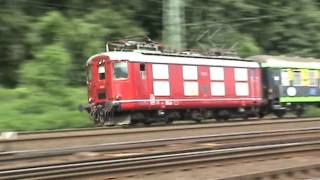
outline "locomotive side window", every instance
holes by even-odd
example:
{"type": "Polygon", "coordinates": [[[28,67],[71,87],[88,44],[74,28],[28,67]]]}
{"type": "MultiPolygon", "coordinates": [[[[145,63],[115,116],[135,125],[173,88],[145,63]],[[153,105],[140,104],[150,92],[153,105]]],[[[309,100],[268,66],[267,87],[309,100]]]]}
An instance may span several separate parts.
{"type": "Polygon", "coordinates": [[[117,62],[113,64],[113,77],[116,79],[123,79],[128,78],[128,67],[127,62],[117,62]]]}
{"type": "Polygon", "coordinates": [[[152,72],[154,81],[153,84],[153,92],[155,96],[170,96],[170,92],[169,73],[169,68],[167,64],[152,64],[152,72]]]}
{"type": "Polygon", "coordinates": [[[210,71],[211,89],[211,95],[214,96],[223,96],[225,95],[225,91],[224,74],[224,68],[222,67],[210,67],[210,71]]]}
{"type": "Polygon", "coordinates": [[[184,95],[187,96],[198,96],[198,88],[199,90],[198,83],[195,81],[185,81],[184,84],[184,95]]]}
{"type": "Polygon", "coordinates": [[[235,80],[238,81],[247,81],[248,79],[248,70],[245,68],[235,68],[235,80]]]}
{"type": "Polygon", "coordinates": [[[248,83],[240,82],[236,82],[236,95],[239,96],[248,96],[249,94],[249,90],[248,83]]]}
{"type": "Polygon", "coordinates": [[[187,96],[198,96],[199,92],[198,81],[198,67],[196,66],[181,66],[183,67],[183,71],[184,89],[184,95],[187,96]]]}
{"type": "Polygon", "coordinates": [[[183,79],[186,80],[196,80],[198,79],[198,75],[197,66],[183,66],[183,79]]]}
{"type": "Polygon", "coordinates": [[[105,68],[104,64],[105,66],[104,62],[99,62],[99,66],[98,70],[99,76],[99,80],[104,80],[105,78],[105,68]]]}
{"type": "Polygon", "coordinates": [[[222,67],[210,67],[210,78],[213,82],[215,80],[219,81],[223,81],[224,79],[224,68],[222,67]]]}
{"type": "Polygon", "coordinates": [[[239,96],[248,96],[249,94],[248,76],[248,69],[244,68],[235,68],[234,71],[235,79],[235,83],[236,95],[239,96]]]}
{"type": "Polygon", "coordinates": [[[157,96],[170,96],[170,85],[168,81],[155,81],[153,82],[154,90],[154,95],[157,96]]]}
{"type": "Polygon", "coordinates": [[[153,78],[156,79],[169,79],[169,76],[168,65],[164,64],[154,64],[152,65],[153,73],[153,78]]]}

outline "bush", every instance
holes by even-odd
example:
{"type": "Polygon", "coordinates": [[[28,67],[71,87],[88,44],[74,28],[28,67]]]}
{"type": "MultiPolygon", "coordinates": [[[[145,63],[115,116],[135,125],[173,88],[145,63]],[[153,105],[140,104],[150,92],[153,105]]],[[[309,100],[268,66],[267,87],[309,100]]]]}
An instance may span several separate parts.
{"type": "Polygon", "coordinates": [[[53,94],[49,92],[46,92],[39,88],[21,87],[14,89],[8,89],[0,88],[0,98],[5,102],[0,104],[0,131],[22,131],[41,130],[65,128],[86,127],[94,126],[86,113],[78,111],[78,104],[86,102],[86,88],[62,88],[60,94],[53,94]]]}
{"type": "Polygon", "coordinates": [[[33,86],[38,86],[47,88],[64,86],[67,82],[68,76],[67,78],[67,73],[70,68],[70,55],[62,46],[58,44],[53,44],[55,45],[50,45],[45,47],[36,54],[35,60],[25,63],[22,68],[20,74],[20,78],[22,83],[26,85],[33,86]]]}

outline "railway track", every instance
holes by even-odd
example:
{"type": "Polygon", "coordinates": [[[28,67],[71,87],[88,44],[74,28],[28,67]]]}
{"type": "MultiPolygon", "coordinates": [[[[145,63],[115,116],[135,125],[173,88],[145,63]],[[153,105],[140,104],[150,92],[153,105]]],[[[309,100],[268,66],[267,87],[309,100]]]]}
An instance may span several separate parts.
{"type": "Polygon", "coordinates": [[[82,152],[118,152],[131,150],[134,151],[147,148],[155,148],[166,147],[170,145],[177,144],[189,144],[195,145],[207,143],[215,143],[214,145],[217,147],[221,145],[229,144],[229,146],[235,143],[240,143],[247,144],[251,142],[260,141],[260,144],[264,140],[271,140],[282,141],[284,140],[289,141],[292,137],[295,141],[295,138],[316,139],[320,136],[320,125],[319,127],[296,129],[277,130],[265,131],[257,131],[237,133],[231,133],[215,135],[196,136],[192,136],[177,138],[161,139],[157,139],[145,141],[134,141],[118,143],[103,144],[70,148],[47,149],[43,150],[24,150],[20,151],[0,152],[0,162],[2,162],[28,159],[41,158],[45,158],[57,156],[68,155],[77,153],[82,152]]]}
{"type": "Polygon", "coordinates": [[[166,169],[180,168],[185,167],[189,168],[206,163],[219,163],[222,167],[224,163],[232,161],[238,161],[242,159],[267,157],[274,156],[278,156],[282,154],[291,154],[305,152],[316,151],[320,151],[320,141],[318,140],[313,141],[297,140],[298,141],[288,143],[284,142],[274,143],[274,142],[262,145],[258,143],[247,146],[247,145],[236,147],[207,150],[209,149],[197,149],[178,151],[157,153],[153,153],[115,158],[104,159],[92,161],[84,161],[72,162],[40,166],[33,166],[13,169],[2,169],[0,173],[0,179],[26,179],[30,178],[35,179],[63,179],[92,177],[93,176],[102,175],[106,178],[114,179],[115,178],[123,178],[132,176],[136,173],[156,173],[161,169],[162,173],[166,169]]]}
{"type": "Polygon", "coordinates": [[[139,128],[132,128],[124,129],[116,128],[112,129],[106,128],[89,128],[73,130],[30,132],[22,133],[18,133],[14,139],[0,139],[0,150],[5,151],[31,150],[34,149],[43,149],[84,146],[84,142],[88,145],[92,145],[110,143],[115,143],[133,141],[144,141],[162,138],[185,137],[186,135],[193,136],[198,136],[212,134],[224,134],[230,132],[242,132],[256,130],[275,130],[295,128],[307,128],[320,126],[320,118],[306,118],[302,119],[293,119],[250,121],[230,123],[218,123],[186,125],[185,124],[181,125],[157,127],[139,128]]]}
{"type": "MultiPolygon", "coordinates": [[[[62,133],[75,133],[83,131],[89,131],[96,132],[108,130],[127,129],[134,129],[163,128],[163,127],[167,128],[169,126],[166,124],[157,124],[159,125],[147,126],[111,126],[103,127],[83,128],[75,128],[67,129],[47,130],[31,131],[27,131],[19,132],[20,135],[46,135],[62,133]]],[[[276,118],[255,119],[242,120],[244,119],[238,120],[235,119],[222,122],[216,122],[216,124],[238,123],[245,122],[259,121],[268,120],[282,121],[291,120],[314,120],[319,119],[320,121],[320,117],[307,117],[303,118],[291,117],[287,117],[282,119],[276,118]]],[[[191,123],[185,123],[185,121],[179,122],[172,124],[169,125],[170,129],[172,127],[187,126],[192,125],[190,126],[199,125],[210,125],[215,124],[210,120],[208,121],[203,121],[195,124],[191,123]]]]}
{"type": "Polygon", "coordinates": [[[2,163],[9,162],[16,164],[21,164],[17,160],[32,158],[33,162],[37,158],[48,161],[49,156],[74,153],[80,151],[104,151],[108,153],[118,152],[120,155],[122,150],[128,151],[129,149],[133,150],[132,155],[127,155],[116,157],[99,157],[95,159],[81,160],[73,160],[73,162],[36,165],[32,165],[24,161],[25,165],[20,167],[4,168],[0,169],[0,179],[20,179],[24,178],[47,179],[72,178],[77,178],[85,176],[89,177],[95,175],[103,175],[107,174],[109,178],[115,178],[124,173],[137,172],[147,169],[151,172],[155,172],[160,168],[188,166],[198,164],[213,162],[223,163],[231,160],[262,157],[297,152],[316,151],[320,149],[320,143],[319,139],[320,131],[320,127],[313,128],[295,129],[264,131],[258,131],[243,133],[232,133],[219,135],[197,136],[146,141],[110,144],[98,146],[85,147],[76,149],[62,149],[59,151],[28,151],[14,152],[10,155],[19,155],[4,159],[0,159],[2,163]],[[173,144],[186,144],[189,146],[179,146],[182,148],[174,149],[167,148],[173,144]],[[150,152],[143,152],[143,149],[159,147],[158,151],[150,152]],[[134,153],[134,151],[140,152],[140,154],[134,153]]]}
{"type": "Polygon", "coordinates": [[[220,179],[222,180],[240,180],[257,179],[261,179],[265,178],[276,179],[312,179],[315,177],[320,177],[320,163],[316,163],[316,164],[301,166],[288,168],[284,168],[275,170],[258,173],[248,174],[249,175],[236,176],[225,178],[220,179]]]}

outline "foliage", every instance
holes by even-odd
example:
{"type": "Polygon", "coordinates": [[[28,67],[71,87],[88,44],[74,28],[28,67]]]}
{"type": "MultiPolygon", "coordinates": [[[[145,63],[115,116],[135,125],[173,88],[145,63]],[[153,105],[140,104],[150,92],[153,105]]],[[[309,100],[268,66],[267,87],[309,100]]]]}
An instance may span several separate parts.
{"type": "Polygon", "coordinates": [[[35,59],[24,64],[21,70],[21,80],[23,84],[31,86],[39,86],[45,88],[49,88],[59,86],[57,87],[61,87],[67,84],[68,76],[67,72],[70,68],[71,63],[70,62],[70,56],[66,50],[58,44],[55,44],[44,47],[40,50],[36,52],[35,59]]]}
{"type": "Polygon", "coordinates": [[[306,116],[312,116],[310,117],[320,116],[320,111],[318,107],[314,106],[309,106],[311,107],[307,107],[305,113],[306,116]]]}
{"type": "Polygon", "coordinates": [[[250,55],[261,52],[269,54],[287,54],[311,57],[320,57],[319,49],[320,36],[317,32],[320,27],[320,22],[319,3],[313,0],[297,1],[275,0],[268,1],[244,0],[210,0],[205,2],[190,0],[187,9],[188,14],[187,25],[188,34],[190,34],[189,44],[197,42],[200,35],[202,39],[206,39],[209,46],[215,45],[224,48],[230,48],[235,43],[243,43],[241,38],[231,43],[228,40],[220,41],[221,37],[229,37],[224,39],[230,39],[230,32],[235,36],[246,34],[253,44],[244,46],[256,49],[250,53],[242,52],[245,48],[239,45],[237,50],[241,54],[250,55]]]}
{"type": "Polygon", "coordinates": [[[86,92],[85,88],[67,88],[56,90],[56,92],[46,91],[45,90],[33,87],[20,87],[13,90],[0,88],[0,99],[4,102],[0,104],[0,131],[19,131],[47,129],[52,129],[93,126],[92,122],[88,119],[88,115],[85,113],[81,113],[77,111],[79,104],[86,101],[86,92]]]}
{"type": "Polygon", "coordinates": [[[25,43],[25,32],[28,30],[27,27],[28,18],[20,11],[15,11],[12,6],[11,2],[3,2],[2,8],[0,5],[0,87],[2,83],[2,85],[10,87],[14,87],[17,83],[16,79],[17,75],[16,71],[26,55],[26,49],[24,45],[25,43]]]}
{"type": "MultiPolygon", "coordinates": [[[[162,17],[164,0],[148,1],[139,0],[133,1],[120,0],[116,1],[98,1],[70,0],[59,2],[55,2],[47,0],[41,1],[3,0],[0,9],[0,84],[4,86],[13,87],[18,85],[19,79],[17,78],[22,64],[37,60],[37,53],[43,51],[43,47],[55,44],[59,44],[70,56],[70,61],[72,65],[68,71],[70,76],[68,84],[73,86],[84,85],[84,65],[87,58],[93,54],[104,51],[105,41],[144,35],[149,35],[153,39],[161,41],[162,17]]],[[[264,1],[248,0],[187,0],[185,4],[185,16],[186,40],[187,48],[198,49],[223,48],[227,49],[231,48],[237,51],[242,56],[248,56],[260,53],[273,54],[287,54],[312,57],[320,57],[320,36],[318,32],[320,25],[320,6],[318,1],[312,0],[297,1],[277,0],[264,1]]]]}
{"type": "Polygon", "coordinates": [[[108,9],[104,9],[102,10],[98,10],[88,14],[81,19],[79,18],[75,18],[70,21],[66,27],[65,31],[65,35],[64,43],[67,48],[71,53],[72,57],[72,65],[71,74],[75,74],[76,76],[72,75],[69,83],[73,85],[77,85],[81,84],[84,85],[85,74],[82,72],[85,72],[84,66],[87,60],[91,55],[105,51],[105,43],[109,40],[113,40],[131,36],[135,36],[144,35],[143,29],[137,27],[124,17],[120,14],[112,10],[108,9]]]}

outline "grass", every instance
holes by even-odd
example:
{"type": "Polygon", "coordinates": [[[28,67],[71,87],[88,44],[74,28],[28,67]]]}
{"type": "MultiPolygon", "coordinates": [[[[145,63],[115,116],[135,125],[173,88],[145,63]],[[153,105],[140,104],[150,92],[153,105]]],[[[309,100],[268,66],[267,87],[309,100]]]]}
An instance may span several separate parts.
{"type": "Polygon", "coordinates": [[[307,107],[306,110],[305,115],[308,116],[320,116],[320,108],[313,106],[309,106],[311,107],[307,107]]]}
{"type": "Polygon", "coordinates": [[[86,127],[94,126],[89,118],[87,113],[78,111],[78,105],[86,102],[86,88],[57,88],[46,91],[42,89],[30,87],[20,87],[15,89],[8,89],[0,88],[0,98],[1,102],[0,107],[0,132],[7,131],[22,131],[43,130],[67,128],[86,127]]]}

